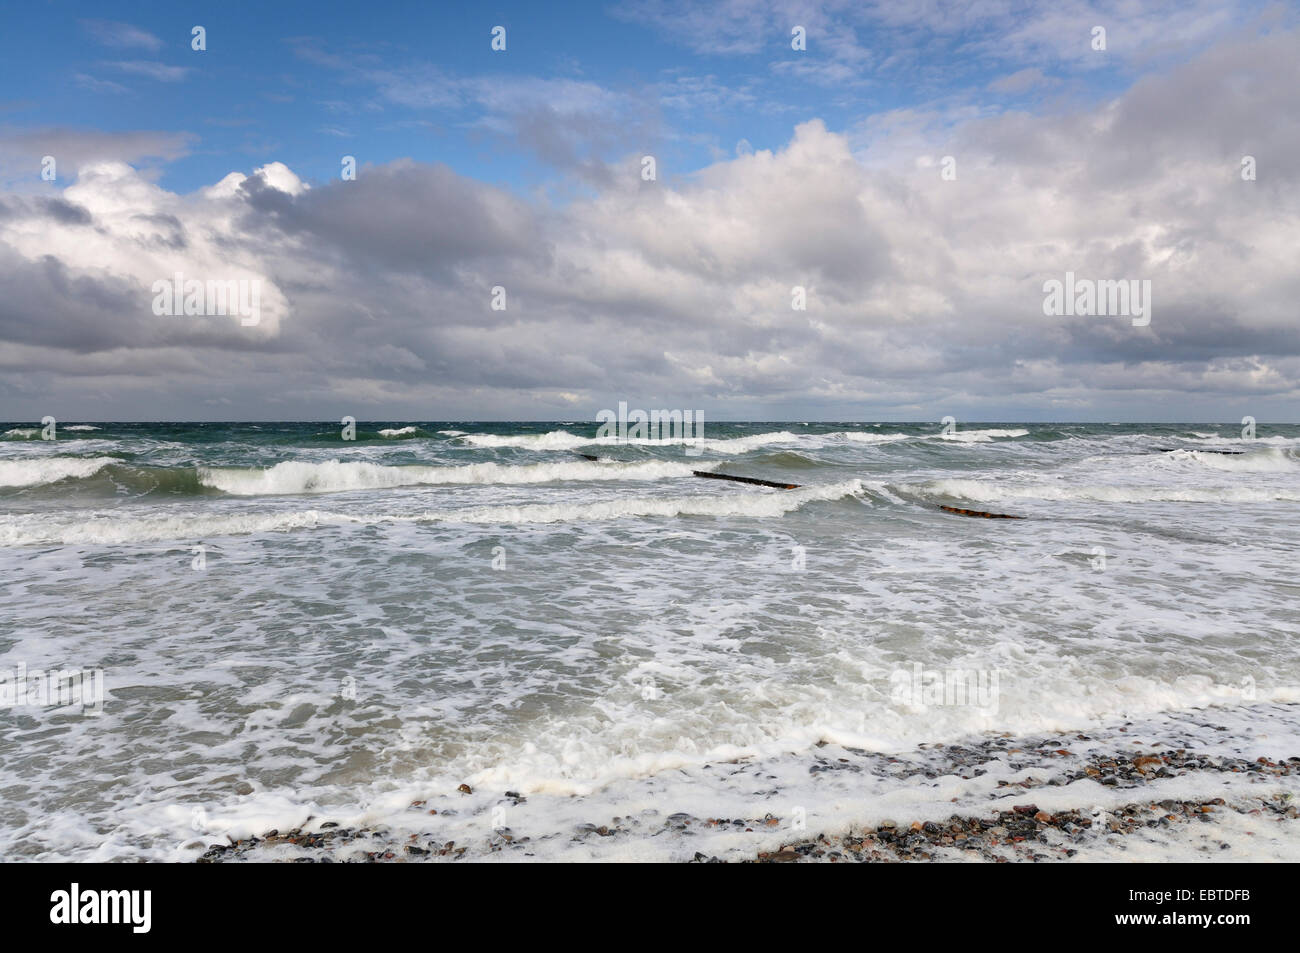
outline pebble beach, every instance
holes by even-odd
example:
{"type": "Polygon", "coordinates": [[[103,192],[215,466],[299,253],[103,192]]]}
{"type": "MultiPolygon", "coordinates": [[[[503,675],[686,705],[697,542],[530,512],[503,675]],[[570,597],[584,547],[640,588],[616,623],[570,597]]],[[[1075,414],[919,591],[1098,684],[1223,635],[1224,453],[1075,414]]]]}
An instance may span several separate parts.
{"type": "MultiPolygon", "coordinates": [[[[1004,734],[956,744],[923,745],[906,754],[883,754],[823,743],[802,760],[806,774],[823,788],[863,791],[862,823],[820,825],[799,806],[738,816],[702,815],[675,804],[579,823],[560,831],[538,826],[548,800],[510,791],[493,798],[464,787],[450,795],[411,803],[403,823],[375,827],[314,818],[297,828],[206,845],[197,861],[380,862],[516,861],[557,854],[596,860],[650,859],[677,862],[785,863],[790,862],[1049,862],[1172,859],[1221,862],[1294,859],[1300,846],[1300,759],[1295,738],[1278,737],[1274,755],[1260,754],[1273,736],[1268,730],[1232,752],[1224,749],[1233,719],[1207,709],[1140,723],[1126,722],[1104,730],[1014,738],[1004,734]],[[919,794],[911,815],[872,801],[867,791],[889,779],[890,800],[909,787],[919,794]],[[499,819],[518,811],[527,817],[492,828],[493,809],[499,819]]],[[[768,787],[766,801],[781,802],[780,777],[790,766],[750,761],[706,766],[702,773],[725,774],[727,786],[768,787]]],[[[1284,732],[1300,718],[1300,705],[1270,705],[1253,712],[1255,723],[1284,732]]],[[[854,816],[850,801],[841,816],[854,816]]]]}

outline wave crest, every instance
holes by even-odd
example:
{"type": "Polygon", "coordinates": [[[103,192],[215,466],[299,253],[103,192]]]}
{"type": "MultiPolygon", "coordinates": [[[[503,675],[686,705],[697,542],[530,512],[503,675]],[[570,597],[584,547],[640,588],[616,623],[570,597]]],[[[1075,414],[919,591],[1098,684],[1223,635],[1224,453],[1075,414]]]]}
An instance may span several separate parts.
{"type": "Polygon", "coordinates": [[[104,467],[119,462],[113,457],[74,457],[53,456],[35,459],[0,460],[0,487],[23,487],[47,484],[70,478],[79,479],[92,476],[104,467]]]}
{"type": "Polygon", "coordinates": [[[1060,502],[1148,503],[1155,502],[1238,503],[1291,502],[1300,500],[1300,489],[1289,490],[1243,487],[1197,487],[1086,485],[1074,486],[1056,484],[1016,485],[991,481],[964,479],[941,479],[921,484],[901,486],[902,490],[987,503],[995,503],[1010,500],[1038,500],[1060,502]]]}
{"type": "Polygon", "coordinates": [[[692,465],[674,462],[651,462],[628,464],[571,461],[514,466],[486,463],[444,467],[419,465],[388,466],[367,462],[343,462],[335,460],[320,463],[285,461],[268,468],[199,468],[199,480],[202,485],[233,495],[242,496],[323,493],[422,485],[527,484],[572,480],[654,480],[691,475],[692,465]]]}
{"type": "Polygon", "coordinates": [[[854,480],[787,491],[748,491],[675,497],[625,497],[603,502],[583,503],[529,504],[426,511],[415,514],[375,514],[363,516],[317,509],[235,514],[161,514],[124,518],[121,513],[97,512],[53,519],[47,514],[0,515],[0,545],[13,546],[44,544],[121,544],[169,540],[186,541],[225,536],[293,530],[328,525],[361,524],[373,525],[391,522],[493,524],[536,524],[595,521],[632,518],[723,517],[778,518],[811,502],[836,500],[860,495],[862,482],[854,480]]]}
{"type": "Polygon", "coordinates": [[[454,439],[470,446],[486,448],[516,448],[536,450],[574,450],[589,446],[694,446],[713,451],[727,453],[744,453],[753,448],[775,443],[798,443],[800,436],[786,431],[774,432],[730,438],[684,437],[650,438],[586,437],[560,430],[541,434],[509,435],[481,434],[463,434],[454,439]]]}

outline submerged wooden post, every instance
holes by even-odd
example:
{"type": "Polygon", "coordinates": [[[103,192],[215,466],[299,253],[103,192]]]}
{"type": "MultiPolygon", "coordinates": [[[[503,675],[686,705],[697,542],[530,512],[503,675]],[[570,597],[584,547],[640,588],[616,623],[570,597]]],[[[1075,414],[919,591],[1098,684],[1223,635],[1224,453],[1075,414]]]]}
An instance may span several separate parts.
{"type": "Polygon", "coordinates": [[[1243,455],[1246,451],[1222,450],[1203,449],[1191,448],[1161,448],[1159,452],[1170,453],[1185,450],[1189,452],[1204,453],[1210,453],[1224,455],[1243,455]]]}
{"type": "Polygon", "coordinates": [[[998,519],[1025,519],[1026,517],[960,508],[944,505],[939,505],[940,509],[954,514],[971,517],[989,518],[998,519]]]}
{"type": "Polygon", "coordinates": [[[705,471],[693,471],[694,476],[702,478],[732,481],[748,484],[783,489],[796,489],[801,485],[770,481],[754,478],[729,475],[705,471]]]}
{"type": "MultiPolygon", "coordinates": [[[[701,478],[723,480],[781,489],[799,489],[801,485],[771,481],[754,478],[715,473],[708,471],[692,471],[692,475],[701,478]]],[[[598,456],[575,451],[583,458],[592,461],[600,461],[598,456]]]]}

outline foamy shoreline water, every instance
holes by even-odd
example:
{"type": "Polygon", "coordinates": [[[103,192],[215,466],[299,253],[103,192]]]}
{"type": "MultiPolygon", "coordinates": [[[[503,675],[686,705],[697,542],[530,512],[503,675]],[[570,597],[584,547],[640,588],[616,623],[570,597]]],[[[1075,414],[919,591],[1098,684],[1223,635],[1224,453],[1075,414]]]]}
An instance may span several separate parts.
{"type": "MultiPolygon", "coordinates": [[[[1300,426],[1264,428],[1253,442],[1214,424],[1139,426],[984,423],[945,434],[937,424],[711,424],[705,440],[600,444],[593,425],[388,421],[358,424],[354,442],[327,423],[96,425],[48,440],[15,435],[0,441],[0,669],[101,670],[106,698],[98,716],[37,703],[0,708],[0,751],[10,782],[0,806],[0,856],[6,859],[191,860],[210,842],[334,819],[343,827],[405,831],[415,800],[439,805],[439,836],[487,854],[492,810],[502,806],[543,857],[583,859],[573,830],[607,828],[590,856],[694,858],[662,824],[671,816],[786,823],[800,807],[810,830],[830,836],[885,820],[938,823],[956,810],[986,818],[999,799],[981,788],[950,794],[877,769],[881,757],[923,762],[921,746],[1110,731],[1202,709],[1216,714],[1242,753],[1265,724],[1275,738],[1300,732],[1270,708],[1300,702],[1300,618],[1293,579],[1300,426]],[[699,470],[798,484],[792,491],[695,478],[699,470]],[[971,697],[922,697],[929,677],[975,686],[971,697]],[[1012,513],[1022,521],[968,520],[940,506],[1012,513]],[[834,747],[857,771],[812,772],[834,747]],[[641,814],[661,810],[654,832],[641,814]]],[[[780,850],[781,838],[747,832],[706,852],[729,860],[780,850]]],[[[1226,796],[1207,769],[1186,772],[1184,799],[1226,796]]]]}
{"type": "Polygon", "coordinates": [[[366,862],[573,860],[593,861],[808,860],[1050,861],[1087,860],[1296,861],[1300,854],[1300,704],[1181,712],[1087,731],[1025,737],[996,736],[919,746],[910,752],[874,753],[824,742],[811,751],[777,758],[713,763],[676,777],[628,782],[588,799],[504,792],[447,792],[414,802],[376,826],[372,817],[305,816],[280,828],[197,838],[181,848],[204,862],[314,860],[366,862]]]}

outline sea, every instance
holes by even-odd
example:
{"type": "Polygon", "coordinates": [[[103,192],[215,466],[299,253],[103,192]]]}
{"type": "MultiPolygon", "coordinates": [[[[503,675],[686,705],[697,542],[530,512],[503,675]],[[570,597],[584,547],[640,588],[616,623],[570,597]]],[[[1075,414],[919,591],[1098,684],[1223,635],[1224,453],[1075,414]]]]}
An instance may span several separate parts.
{"type": "MultiPolygon", "coordinates": [[[[701,437],[599,438],[596,422],[397,421],[335,422],[180,423],[12,422],[0,425],[0,852],[6,860],[194,860],[211,844],[329,822],[426,833],[461,844],[506,828],[529,840],[528,859],[680,860],[701,849],[739,859],[766,833],[689,834],[669,826],[601,845],[572,832],[630,817],[798,818],[804,832],[945,810],[959,797],[997,799],[993,782],[902,773],[854,786],[807,768],[827,746],[900,757],[972,739],[1068,733],[1091,741],[1214,721],[1203,742],[1221,753],[1300,755],[1300,426],[1259,424],[1252,436],[1236,424],[707,422],[701,437]],[[791,489],[699,478],[698,471],[793,484],[791,489]]],[[[1074,800],[1090,806],[1107,792],[1086,788],[1074,800]]]]}

